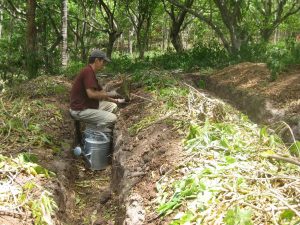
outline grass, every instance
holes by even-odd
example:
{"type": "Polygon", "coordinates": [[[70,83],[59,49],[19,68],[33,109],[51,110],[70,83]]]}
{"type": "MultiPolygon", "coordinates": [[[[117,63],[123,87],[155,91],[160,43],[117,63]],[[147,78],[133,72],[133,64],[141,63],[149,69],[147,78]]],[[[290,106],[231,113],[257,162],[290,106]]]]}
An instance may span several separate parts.
{"type": "Polygon", "coordinates": [[[56,180],[55,174],[42,166],[42,159],[60,153],[62,143],[55,132],[63,121],[63,117],[61,109],[50,101],[43,99],[55,96],[59,96],[65,94],[66,90],[65,86],[54,78],[44,77],[40,77],[33,81],[30,81],[5,91],[0,97],[0,136],[1,140],[0,147],[0,162],[1,182],[0,186],[7,186],[9,191],[1,192],[0,204],[4,209],[21,215],[25,218],[32,219],[36,225],[49,224],[53,224],[53,217],[57,210],[57,205],[53,197],[52,191],[45,187],[56,180]]]}
{"type": "Polygon", "coordinates": [[[6,191],[1,191],[1,198],[0,203],[4,211],[4,209],[24,215],[30,213],[34,220],[34,224],[40,225],[52,222],[51,216],[55,213],[57,206],[51,193],[43,188],[40,180],[45,179],[51,181],[55,175],[55,174],[42,167],[36,163],[37,159],[34,155],[23,153],[14,158],[6,157],[0,154],[1,186],[6,191]]]}

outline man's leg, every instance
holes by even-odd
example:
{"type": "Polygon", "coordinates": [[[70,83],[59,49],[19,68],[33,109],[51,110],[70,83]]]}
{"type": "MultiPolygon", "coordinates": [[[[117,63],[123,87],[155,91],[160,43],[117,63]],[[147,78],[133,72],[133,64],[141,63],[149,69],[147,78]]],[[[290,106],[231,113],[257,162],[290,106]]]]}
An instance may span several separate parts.
{"type": "Polygon", "coordinates": [[[77,113],[71,112],[74,118],[84,122],[84,123],[91,124],[98,126],[106,127],[107,126],[112,126],[115,122],[117,118],[115,114],[104,110],[96,109],[85,109],[87,110],[80,111],[77,113]]]}

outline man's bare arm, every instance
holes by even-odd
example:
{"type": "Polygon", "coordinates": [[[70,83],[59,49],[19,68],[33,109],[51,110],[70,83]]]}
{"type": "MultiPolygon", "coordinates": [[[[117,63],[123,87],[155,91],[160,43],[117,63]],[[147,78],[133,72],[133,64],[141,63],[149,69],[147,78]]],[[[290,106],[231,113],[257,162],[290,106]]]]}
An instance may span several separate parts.
{"type": "Polygon", "coordinates": [[[87,94],[89,98],[97,100],[107,100],[108,96],[106,92],[102,90],[100,91],[99,91],[92,89],[88,88],[90,89],[86,89],[87,94]]]}
{"type": "Polygon", "coordinates": [[[86,89],[87,94],[89,98],[99,100],[105,100],[116,103],[119,103],[118,99],[115,99],[110,96],[107,92],[103,90],[99,91],[92,89],[86,89]]]}

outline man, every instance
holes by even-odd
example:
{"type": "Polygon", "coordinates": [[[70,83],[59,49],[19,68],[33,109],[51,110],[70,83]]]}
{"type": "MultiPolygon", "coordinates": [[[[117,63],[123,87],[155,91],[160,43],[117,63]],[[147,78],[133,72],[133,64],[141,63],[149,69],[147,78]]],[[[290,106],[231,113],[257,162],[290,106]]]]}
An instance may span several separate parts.
{"type": "Polygon", "coordinates": [[[122,99],[118,99],[118,95],[114,92],[106,92],[99,84],[96,77],[97,72],[104,68],[105,64],[111,60],[107,58],[105,53],[97,49],[90,54],[89,60],[89,64],[84,68],[81,71],[76,77],[72,87],[70,99],[70,112],[73,118],[84,122],[88,125],[94,125],[100,128],[108,127],[114,124],[116,120],[116,116],[113,112],[117,107],[117,103],[122,103],[125,101],[122,99]]]}

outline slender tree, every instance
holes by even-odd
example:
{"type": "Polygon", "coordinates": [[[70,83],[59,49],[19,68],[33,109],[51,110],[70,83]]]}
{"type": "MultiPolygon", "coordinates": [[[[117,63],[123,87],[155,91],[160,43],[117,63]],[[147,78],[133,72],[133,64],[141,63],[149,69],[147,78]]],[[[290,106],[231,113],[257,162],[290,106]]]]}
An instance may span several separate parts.
{"type": "Polygon", "coordinates": [[[26,61],[27,71],[29,75],[30,78],[33,78],[37,76],[38,69],[37,56],[37,33],[35,17],[36,15],[36,9],[37,3],[36,5],[36,0],[27,0],[27,13],[26,15],[27,19],[26,40],[26,61]]]}
{"type": "Polygon", "coordinates": [[[167,6],[166,1],[167,0],[162,0],[163,2],[164,8],[171,20],[170,36],[172,44],[177,52],[181,52],[184,50],[180,33],[186,26],[188,23],[183,24],[186,18],[187,12],[186,8],[190,8],[195,0],[185,0],[183,4],[185,8],[179,8],[179,9],[173,5],[167,6]]]}
{"type": "Polygon", "coordinates": [[[119,38],[122,33],[122,32],[119,28],[118,23],[116,19],[115,13],[117,8],[117,1],[115,0],[112,1],[111,5],[112,5],[110,9],[109,4],[102,0],[99,0],[99,8],[103,17],[107,27],[104,31],[108,34],[109,38],[107,46],[107,56],[110,58],[112,54],[115,41],[119,38]]]}
{"type": "Polygon", "coordinates": [[[144,58],[144,53],[146,49],[148,43],[150,27],[151,25],[151,19],[154,11],[157,5],[157,1],[155,0],[139,0],[135,1],[131,0],[126,0],[126,8],[132,24],[134,28],[136,36],[137,46],[139,53],[139,58],[144,58]]]}
{"type": "Polygon", "coordinates": [[[2,24],[3,16],[3,12],[1,8],[0,9],[0,40],[2,36],[2,24]]]}
{"type": "Polygon", "coordinates": [[[261,1],[255,0],[253,3],[255,7],[255,11],[252,13],[255,14],[252,18],[256,18],[255,23],[258,27],[263,41],[267,42],[270,38],[278,26],[285,21],[291,16],[295,14],[300,12],[300,0],[277,0],[279,1],[269,0],[261,1]],[[257,17],[257,12],[261,15],[257,17]]]}
{"type": "Polygon", "coordinates": [[[177,0],[167,0],[176,6],[181,8],[187,11],[196,17],[201,21],[207,24],[216,34],[218,36],[229,53],[236,55],[239,51],[242,44],[247,42],[248,36],[247,27],[244,26],[244,15],[247,10],[249,1],[239,0],[232,1],[218,0],[213,0],[214,7],[205,7],[205,4],[196,8],[190,8],[184,5],[177,0]],[[223,22],[220,24],[219,19],[223,22]]]}
{"type": "Polygon", "coordinates": [[[67,47],[67,37],[68,19],[68,0],[63,0],[62,5],[62,33],[62,66],[66,67],[68,62],[67,47]]]}

